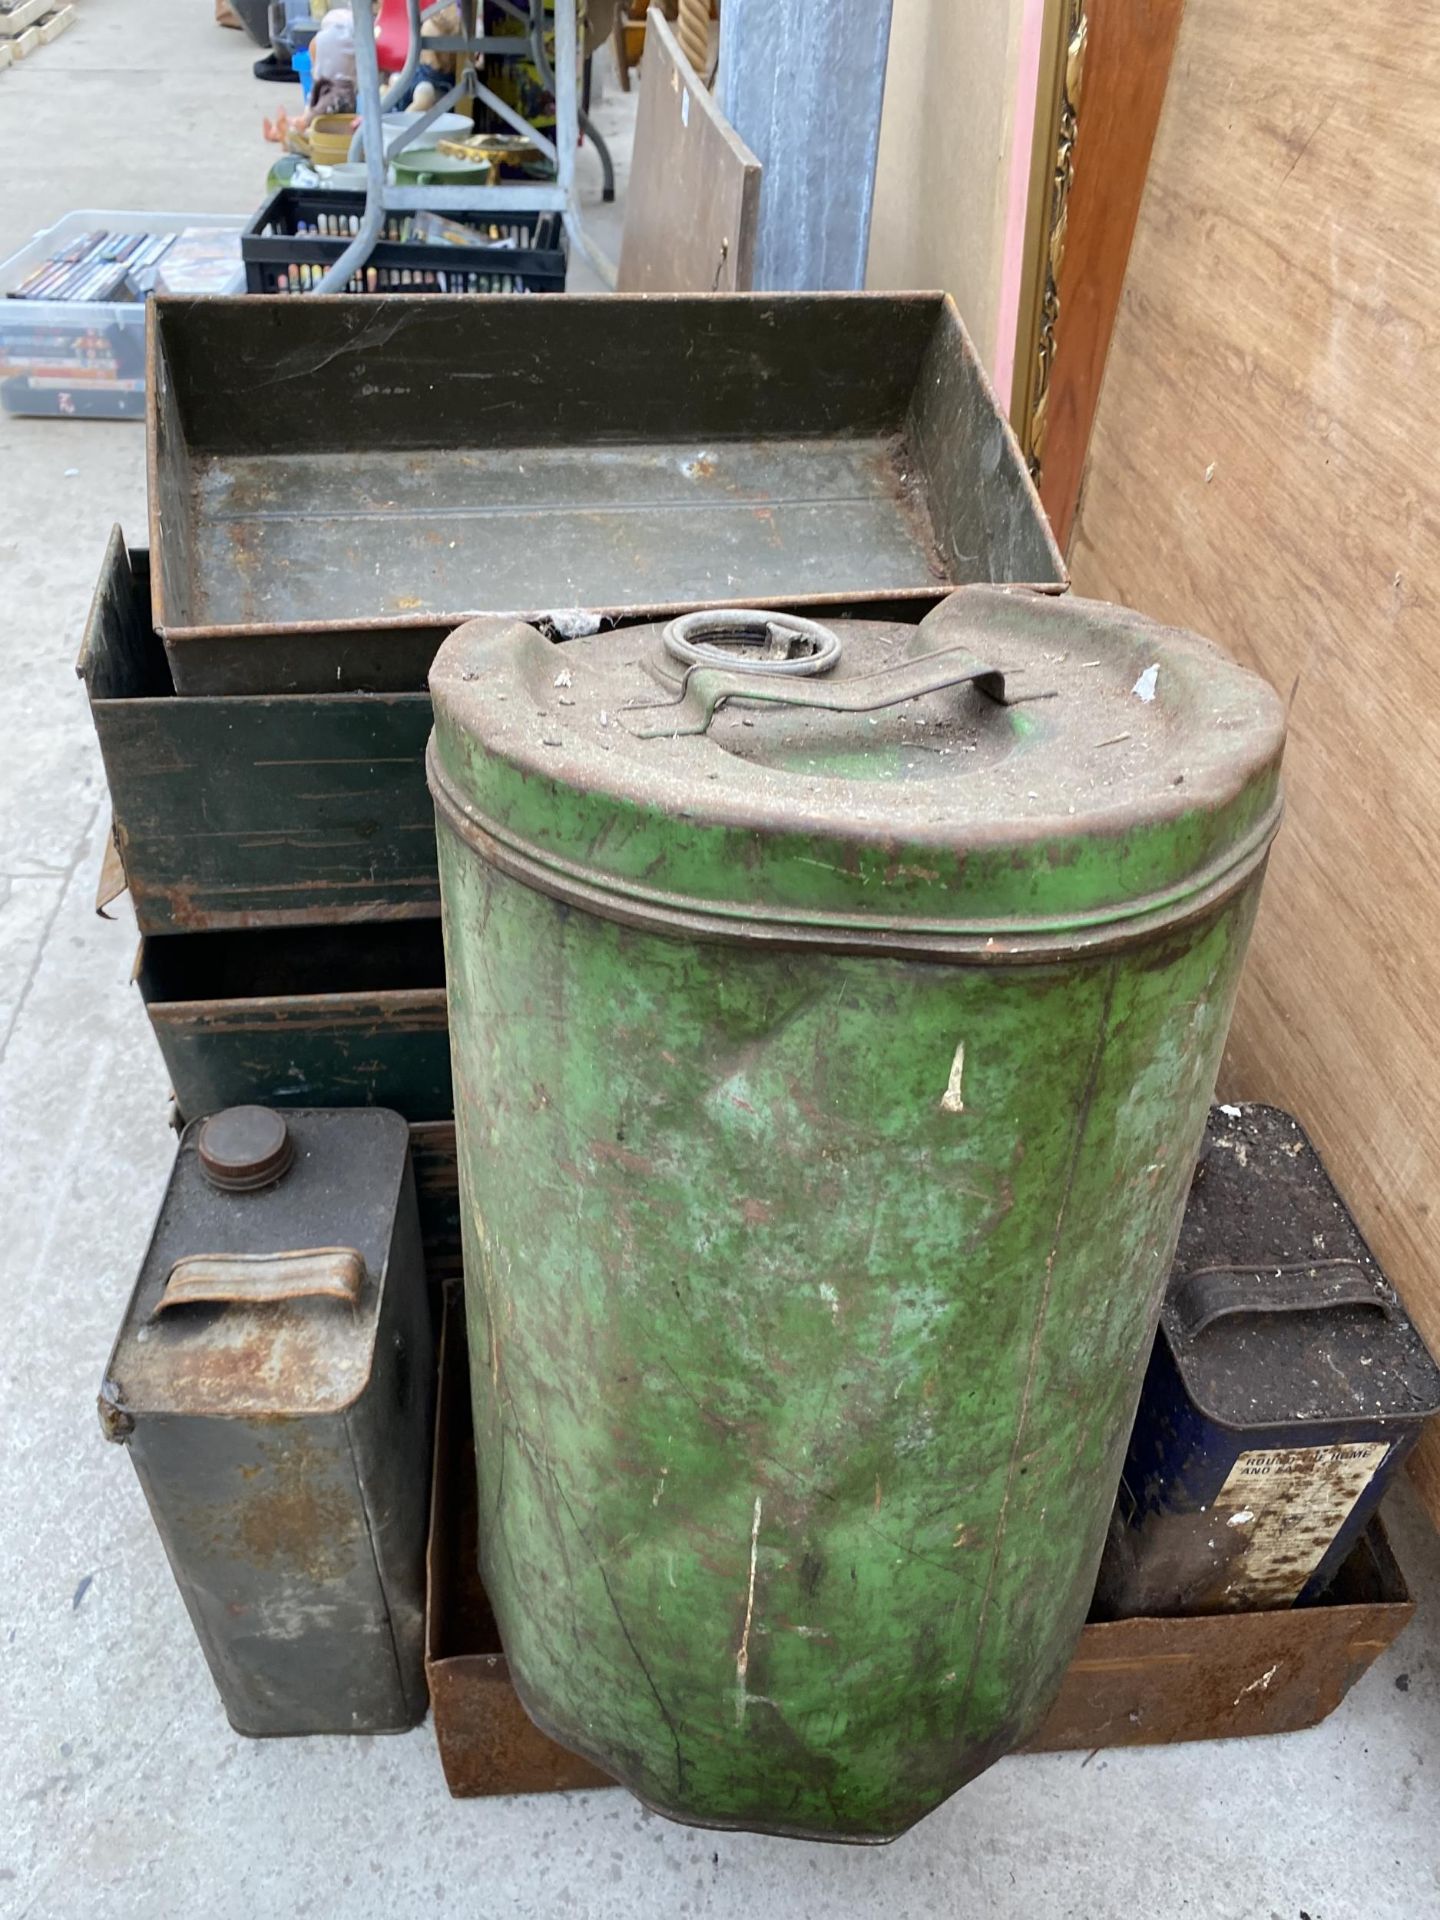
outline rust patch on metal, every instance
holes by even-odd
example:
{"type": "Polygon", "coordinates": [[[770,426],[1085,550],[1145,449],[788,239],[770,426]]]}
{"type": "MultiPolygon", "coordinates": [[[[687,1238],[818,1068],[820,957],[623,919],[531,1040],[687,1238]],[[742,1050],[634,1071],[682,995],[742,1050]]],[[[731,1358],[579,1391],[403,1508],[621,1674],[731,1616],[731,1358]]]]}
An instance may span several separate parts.
{"type": "Polygon", "coordinates": [[[618,1143],[602,1140],[591,1141],[590,1152],[596,1160],[621,1167],[627,1172],[650,1175],[655,1171],[653,1164],[647,1157],[637,1154],[618,1143]]]}
{"type": "MultiPolygon", "coordinates": [[[[294,1570],[319,1587],[341,1578],[350,1564],[363,1530],[358,1503],[352,1494],[326,1484],[334,1466],[333,1451],[318,1452],[291,1437],[281,1444],[265,1448],[266,1488],[248,1487],[239,1502],[234,1525],[246,1556],[256,1567],[294,1570]]],[[[223,1526],[223,1519],[217,1514],[216,1526],[223,1526]]]]}
{"type": "Polygon", "coordinates": [[[1024,1749],[1033,1752],[1147,1745],[1294,1731],[1323,1721],[1414,1615],[1414,1603],[1378,1520],[1355,1549],[1338,1577],[1326,1604],[1195,1617],[1143,1618],[1087,1624],[1052,1710],[1024,1749]]]}

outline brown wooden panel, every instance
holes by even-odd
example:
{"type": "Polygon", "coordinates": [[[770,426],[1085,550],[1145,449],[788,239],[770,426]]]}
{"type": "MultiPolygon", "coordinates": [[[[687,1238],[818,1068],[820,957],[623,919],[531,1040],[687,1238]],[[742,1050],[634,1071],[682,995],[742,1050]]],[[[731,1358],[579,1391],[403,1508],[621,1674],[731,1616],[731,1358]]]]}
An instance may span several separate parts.
{"type": "MultiPolygon", "coordinates": [[[[703,293],[751,290],[761,178],[760,163],[730,127],[658,10],[652,6],[647,15],[644,66],[618,280],[618,291],[703,293]]],[[[636,367],[632,375],[643,380],[643,369],[636,367]]]]}
{"type": "Polygon", "coordinates": [[[1063,552],[1069,539],[1077,507],[1085,458],[1185,0],[1087,0],[1088,35],[1075,150],[1074,180],[1068,202],[1066,243],[1057,275],[1059,311],[1048,394],[1047,429],[1039,491],[1063,552]]]}
{"type": "MultiPolygon", "coordinates": [[[[1440,1193],[1440,896],[1434,881],[1440,738],[1437,444],[1440,440],[1440,244],[1430,154],[1440,85],[1440,0],[1321,0],[1299,12],[1285,0],[1188,0],[1100,406],[1072,558],[1075,586],[1207,631],[1294,697],[1287,768],[1290,814],[1275,853],[1222,1084],[1233,1097],[1272,1099],[1301,1118],[1431,1347],[1440,1350],[1440,1264],[1432,1218],[1440,1193]]],[[[1414,1468],[1432,1516],[1440,1521],[1440,1433],[1432,1423],[1414,1468]]]]}

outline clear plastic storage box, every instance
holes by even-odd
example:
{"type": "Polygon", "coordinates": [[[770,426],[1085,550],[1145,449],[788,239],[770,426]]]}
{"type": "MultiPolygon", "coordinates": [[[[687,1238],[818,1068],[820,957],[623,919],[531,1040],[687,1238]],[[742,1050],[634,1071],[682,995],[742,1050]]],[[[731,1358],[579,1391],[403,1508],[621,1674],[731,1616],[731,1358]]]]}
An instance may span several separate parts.
{"type": "MultiPolygon", "coordinates": [[[[0,407],[13,414],[86,417],[143,418],[145,406],[145,300],[66,302],[9,299],[8,295],[60,247],[88,232],[176,235],[196,229],[239,234],[246,216],[86,210],[71,212],[0,264],[0,407]]],[[[245,284],[237,237],[235,271],[229,286],[214,291],[239,291],[245,284]]]]}

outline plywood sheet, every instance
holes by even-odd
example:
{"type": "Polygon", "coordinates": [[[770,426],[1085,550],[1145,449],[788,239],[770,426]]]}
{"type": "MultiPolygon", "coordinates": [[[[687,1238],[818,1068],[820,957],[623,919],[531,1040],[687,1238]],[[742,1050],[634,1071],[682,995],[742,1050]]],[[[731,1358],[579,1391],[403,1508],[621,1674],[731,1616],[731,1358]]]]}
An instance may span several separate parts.
{"type": "MultiPolygon", "coordinates": [[[[1440,1351],[1440,896],[1435,877],[1440,770],[1440,189],[1432,160],[1440,71],[1440,0],[1320,0],[1300,11],[1285,0],[1188,0],[1094,433],[1072,564],[1075,586],[1207,631],[1293,698],[1287,772],[1290,814],[1275,853],[1222,1085],[1235,1097],[1273,1099],[1301,1117],[1431,1346],[1440,1351]]],[[[1440,1521],[1440,1434],[1432,1422],[1415,1469],[1432,1515],[1440,1521]]]]}
{"type": "Polygon", "coordinates": [[[656,7],[647,16],[645,53],[626,216],[617,283],[619,291],[704,293],[748,291],[752,288],[761,182],[760,163],[729,126],[656,7]]]}

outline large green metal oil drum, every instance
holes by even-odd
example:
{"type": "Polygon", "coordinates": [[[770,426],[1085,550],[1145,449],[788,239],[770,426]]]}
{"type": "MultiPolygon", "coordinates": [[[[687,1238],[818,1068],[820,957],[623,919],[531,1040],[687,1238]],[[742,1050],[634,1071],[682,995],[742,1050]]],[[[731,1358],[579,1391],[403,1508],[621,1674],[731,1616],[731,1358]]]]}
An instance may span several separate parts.
{"type": "Polygon", "coordinates": [[[957,592],[918,627],[835,621],[832,636],[779,617],[642,627],[557,646],[515,621],[472,621],[437,656],[429,772],[438,811],[478,1457],[482,1567],[522,1700],[539,1723],[670,1816],[852,1841],[893,1837],[1024,1737],[1049,1705],[1083,1622],[1280,803],[1281,706],[1269,688],[1204,642],[1101,604],[980,587],[957,592]]]}

